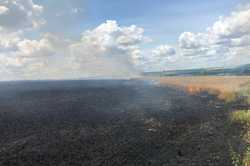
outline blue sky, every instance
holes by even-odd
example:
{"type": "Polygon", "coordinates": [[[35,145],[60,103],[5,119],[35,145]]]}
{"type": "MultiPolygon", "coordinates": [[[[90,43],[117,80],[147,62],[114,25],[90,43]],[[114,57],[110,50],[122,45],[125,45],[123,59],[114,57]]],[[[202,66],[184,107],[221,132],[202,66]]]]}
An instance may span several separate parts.
{"type": "Polygon", "coordinates": [[[211,0],[207,1],[195,0],[137,0],[80,0],[60,0],[60,4],[55,0],[33,0],[36,2],[45,6],[47,21],[50,23],[45,27],[45,31],[60,32],[63,34],[78,36],[83,30],[95,27],[107,20],[116,20],[120,24],[126,26],[133,24],[145,28],[145,34],[149,36],[155,40],[155,44],[164,42],[169,43],[175,43],[181,33],[185,31],[200,32],[205,31],[206,27],[210,26],[217,20],[219,16],[228,15],[231,11],[244,2],[243,0],[211,0]],[[75,13],[71,13],[71,10],[78,8],[82,11],[75,13]],[[62,14],[59,16],[56,14],[62,14]]]}
{"type": "Polygon", "coordinates": [[[138,0],[122,0],[112,1],[114,0],[101,1],[104,3],[100,3],[100,0],[92,0],[87,3],[87,22],[92,22],[93,19],[93,24],[97,24],[107,19],[113,19],[118,20],[120,24],[125,25],[135,24],[144,28],[147,36],[148,35],[153,38],[160,43],[161,42],[174,43],[177,39],[179,34],[185,31],[191,31],[196,32],[203,31],[207,26],[212,24],[218,17],[218,16],[228,14],[239,2],[239,0],[211,0],[207,1],[193,0],[138,0]]]}
{"type": "Polygon", "coordinates": [[[0,78],[4,80],[29,79],[69,79],[91,77],[112,77],[133,76],[146,71],[154,71],[216,67],[232,67],[244,64],[250,63],[250,4],[248,0],[162,0],[37,0],[1,0],[0,5],[0,78]]]}

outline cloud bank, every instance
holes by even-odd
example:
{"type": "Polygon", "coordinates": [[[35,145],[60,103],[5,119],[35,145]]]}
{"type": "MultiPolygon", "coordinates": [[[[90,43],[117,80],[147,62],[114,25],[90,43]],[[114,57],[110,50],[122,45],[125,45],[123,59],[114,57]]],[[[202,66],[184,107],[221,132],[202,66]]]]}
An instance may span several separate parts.
{"type": "Polygon", "coordinates": [[[4,76],[2,79],[18,79],[66,79],[100,77],[106,78],[123,77],[131,77],[137,75],[137,70],[135,67],[135,61],[141,56],[140,45],[145,39],[144,34],[144,29],[134,25],[128,26],[119,26],[117,22],[109,20],[90,30],[83,31],[79,40],[74,40],[62,38],[49,33],[45,33],[38,39],[32,40],[24,36],[26,32],[34,31],[45,23],[42,17],[43,7],[38,5],[34,4],[32,0],[28,0],[10,1],[6,0],[0,4],[0,33],[2,38],[0,40],[0,74],[4,76]]]}
{"type": "MultiPolygon", "coordinates": [[[[207,28],[205,32],[199,33],[188,32],[184,32],[179,36],[178,43],[174,46],[172,46],[171,50],[176,50],[176,56],[172,56],[172,58],[162,58],[157,61],[164,61],[166,67],[165,69],[171,68],[172,66],[185,68],[189,62],[195,67],[196,66],[200,67],[204,66],[208,67],[217,66],[225,66],[229,67],[233,65],[238,65],[242,63],[250,63],[250,8],[246,4],[247,7],[238,10],[233,12],[228,16],[224,17],[220,17],[213,25],[207,28]],[[179,59],[175,62],[171,62],[174,58],[179,59]]],[[[162,49],[154,50],[152,56],[149,56],[148,60],[152,62],[156,54],[161,54],[159,50],[164,49],[160,45],[162,49]]],[[[164,57],[170,57],[166,53],[164,57]]],[[[187,67],[192,69],[192,66],[187,67]]],[[[160,69],[156,67],[155,70],[160,69]]],[[[153,65],[151,63],[151,68],[153,65]]]]}
{"type": "Polygon", "coordinates": [[[185,32],[181,33],[176,44],[169,45],[163,44],[154,48],[146,48],[142,46],[150,40],[144,34],[144,29],[135,25],[123,26],[119,25],[116,20],[108,20],[95,27],[88,30],[83,30],[78,39],[71,39],[62,37],[49,33],[40,33],[39,28],[46,25],[46,21],[43,17],[44,11],[44,7],[35,3],[31,0],[3,0],[0,4],[0,72],[1,80],[42,79],[68,79],[98,77],[108,78],[129,77],[136,76],[139,71],[180,69],[185,68],[199,67],[228,66],[240,64],[244,62],[250,62],[250,10],[249,6],[245,7],[233,12],[228,16],[220,18],[203,32],[198,33],[190,32],[185,32]],[[31,38],[29,33],[39,33],[39,38],[31,38]]]}

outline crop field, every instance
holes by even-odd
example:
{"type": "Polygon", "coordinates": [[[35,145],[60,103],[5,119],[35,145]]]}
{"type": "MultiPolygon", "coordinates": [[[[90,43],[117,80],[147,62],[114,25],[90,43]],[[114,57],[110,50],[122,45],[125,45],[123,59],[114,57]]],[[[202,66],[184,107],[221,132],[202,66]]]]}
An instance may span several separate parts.
{"type": "Polygon", "coordinates": [[[158,81],[161,85],[165,85],[172,86],[184,89],[185,90],[189,93],[191,94],[195,94],[206,91],[208,93],[217,95],[220,99],[231,100],[233,99],[235,94],[240,92],[240,91],[250,83],[250,76],[189,76],[185,77],[160,77],[152,78],[158,81]]]}
{"type": "Polygon", "coordinates": [[[188,77],[163,77],[153,78],[160,83],[161,86],[167,86],[172,87],[179,88],[183,90],[192,95],[202,96],[201,94],[205,92],[211,95],[216,96],[216,98],[225,102],[222,110],[225,114],[227,118],[222,124],[225,128],[226,132],[228,136],[228,141],[230,148],[230,153],[232,160],[232,165],[239,166],[246,166],[250,165],[250,113],[249,109],[250,97],[250,76],[192,76],[188,77]]]}

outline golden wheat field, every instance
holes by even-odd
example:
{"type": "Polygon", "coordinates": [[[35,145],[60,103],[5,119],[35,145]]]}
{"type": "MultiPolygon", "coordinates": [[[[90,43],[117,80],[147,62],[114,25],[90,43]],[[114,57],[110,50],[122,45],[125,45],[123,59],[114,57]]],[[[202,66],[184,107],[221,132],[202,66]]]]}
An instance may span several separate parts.
{"type": "Polygon", "coordinates": [[[152,78],[157,81],[162,85],[172,86],[185,89],[187,91],[192,94],[198,93],[204,91],[218,95],[219,98],[224,99],[229,97],[229,98],[237,92],[243,87],[249,83],[250,83],[250,76],[193,76],[181,77],[175,76],[177,77],[158,77],[152,78]]]}

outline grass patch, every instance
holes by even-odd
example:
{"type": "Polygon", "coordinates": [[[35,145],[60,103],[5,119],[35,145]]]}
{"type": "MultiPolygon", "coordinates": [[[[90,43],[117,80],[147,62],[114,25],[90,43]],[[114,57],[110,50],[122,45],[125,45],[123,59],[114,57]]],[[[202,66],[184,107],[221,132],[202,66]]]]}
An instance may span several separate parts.
{"type": "Polygon", "coordinates": [[[250,110],[239,110],[241,111],[236,111],[231,113],[230,118],[232,122],[237,122],[245,125],[249,125],[250,123],[250,110]]]}
{"type": "Polygon", "coordinates": [[[233,112],[230,115],[230,130],[241,130],[241,132],[236,135],[232,135],[231,143],[234,142],[235,142],[235,138],[242,139],[241,144],[236,144],[233,149],[232,143],[231,145],[230,143],[231,149],[231,155],[234,166],[250,166],[250,137],[249,133],[250,129],[250,110],[241,110],[233,112]],[[239,128],[240,125],[242,129],[239,128]]]}
{"type": "Polygon", "coordinates": [[[250,83],[248,83],[243,86],[241,88],[238,93],[238,95],[245,98],[246,103],[250,104],[250,83]]]}

